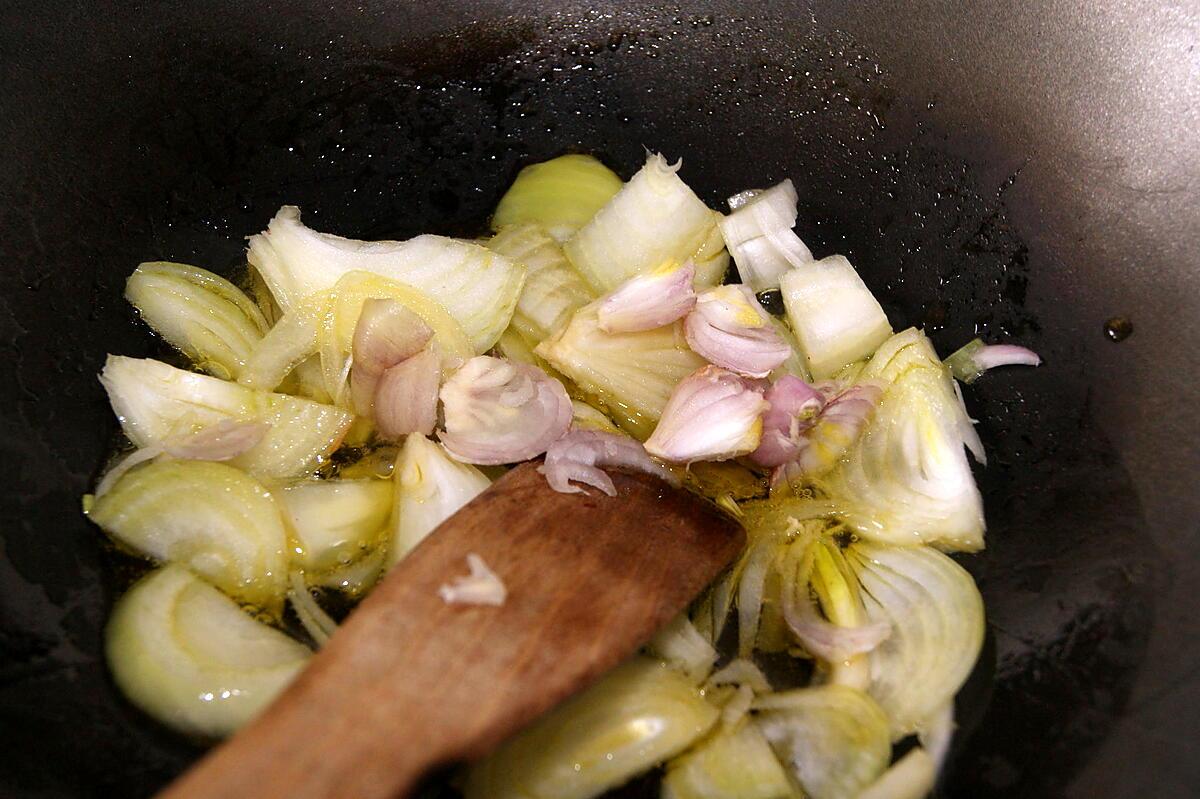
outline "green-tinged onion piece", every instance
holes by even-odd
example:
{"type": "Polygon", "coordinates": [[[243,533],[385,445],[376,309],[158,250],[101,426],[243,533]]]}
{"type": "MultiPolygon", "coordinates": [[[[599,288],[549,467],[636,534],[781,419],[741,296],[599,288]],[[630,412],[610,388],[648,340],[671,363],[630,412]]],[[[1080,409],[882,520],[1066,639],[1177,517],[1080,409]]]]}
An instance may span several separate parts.
{"type": "Polygon", "coordinates": [[[299,209],[287,205],[278,212],[264,233],[251,237],[248,258],[267,284],[284,313],[293,310],[305,297],[331,289],[347,272],[366,272],[407,285],[442,305],[465,331],[477,355],[489,349],[509,323],[524,281],[524,268],[479,245],[439,236],[424,235],[405,241],[356,241],[310,230],[300,222],[299,209]]]}
{"type": "Polygon", "coordinates": [[[689,349],[680,322],[646,331],[627,333],[607,333],[599,327],[596,302],[577,310],[567,325],[536,348],[535,352],[575,383],[578,388],[606,410],[623,430],[644,441],[652,432],[675,386],[685,377],[705,365],[705,361],[689,349]]]}
{"type": "Polygon", "coordinates": [[[861,537],[880,543],[906,545],[933,543],[946,550],[975,551],[983,547],[984,522],[982,504],[964,447],[982,457],[982,448],[948,372],[923,334],[911,328],[890,338],[861,371],[861,379],[878,381],[886,386],[873,421],[835,470],[818,482],[834,501],[847,524],[861,537]]]}
{"type": "Polygon", "coordinates": [[[127,280],[125,296],[138,310],[145,322],[166,340],[190,358],[198,367],[218,377],[236,379],[255,345],[267,330],[267,323],[257,305],[229,281],[201,268],[171,262],[148,262],[140,265],[127,280]]]}
{"type": "Polygon", "coordinates": [[[574,311],[591,301],[595,296],[569,263],[558,244],[534,224],[503,228],[487,245],[491,249],[526,267],[526,280],[510,325],[533,347],[563,326],[574,311]]]}
{"type": "Polygon", "coordinates": [[[566,243],[564,249],[571,262],[596,294],[604,294],[632,277],[652,270],[667,262],[683,263],[694,256],[697,265],[696,286],[709,286],[719,282],[728,264],[717,222],[721,216],[708,208],[677,175],[680,163],[670,166],[662,155],[649,154],[644,167],[582,228],[566,243]]]}
{"type": "Polygon", "coordinates": [[[388,564],[393,564],[403,557],[440,524],[489,486],[491,481],[476,467],[451,459],[441,445],[422,436],[414,434],[408,436],[398,455],[393,473],[395,499],[388,564]]]}
{"type": "Polygon", "coordinates": [[[378,540],[392,511],[393,499],[392,482],[388,480],[361,479],[357,480],[321,480],[298,483],[277,493],[295,537],[298,551],[293,553],[292,561],[307,572],[324,572],[350,564],[366,554],[378,540]]]}
{"type": "Polygon", "coordinates": [[[304,666],[311,651],[279,631],[251,618],[236,603],[180,565],[169,565],[142,578],[117,601],[106,630],[106,656],[116,683],[133,703],[163,723],[183,733],[211,737],[226,737],[260,712],[304,666]]]}
{"type": "Polygon", "coordinates": [[[899,547],[877,546],[859,542],[845,550],[847,561],[862,587],[862,598],[869,621],[889,623],[893,633],[867,655],[872,679],[869,691],[888,716],[893,739],[916,731],[930,722],[954,696],[972,670],[982,646],[985,627],[983,601],[970,574],[949,557],[930,547],[899,547]]]}
{"type": "Polygon", "coordinates": [[[524,167],[500,201],[492,220],[492,230],[498,230],[511,225],[535,224],[541,226],[557,241],[564,241],[587,223],[622,187],[622,179],[591,155],[570,154],[524,167]]]}
{"type": "Polygon", "coordinates": [[[794,332],[810,373],[819,380],[831,377],[847,364],[870,355],[891,333],[891,327],[880,305],[846,258],[834,255],[801,267],[794,268],[783,274],[780,284],[789,322],[794,332]]]}
{"type": "Polygon", "coordinates": [[[168,460],[141,465],[122,476],[109,491],[95,501],[88,516],[122,545],[158,561],[183,563],[231,595],[267,611],[276,613],[287,585],[286,531],[280,509],[271,494],[256,480],[237,469],[219,462],[168,460]]]}
{"type": "Polygon", "coordinates": [[[287,395],[254,390],[217,378],[185,371],[154,360],[110,355],[100,378],[125,434],[139,448],[162,444],[168,437],[184,435],[225,420],[268,423],[271,427],[258,445],[229,462],[261,478],[290,478],[309,473],[320,467],[328,455],[339,445],[354,419],[350,413],[335,407],[287,395]]]}
{"type": "Polygon", "coordinates": [[[892,753],[887,717],[872,698],[855,689],[837,685],[825,685],[768,695],[755,700],[756,724],[811,799],[853,799],[886,769],[892,753]]]}
{"type": "Polygon", "coordinates": [[[746,719],[733,730],[719,732],[668,764],[662,787],[661,799],[789,799],[801,795],[793,787],[786,772],[757,726],[746,719]]]}
{"type": "Polygon", "coordinates": [[[621,433],[620,429],[602,412],[589,404],[579,400],[572,400],[573,418],[572,425],[574,429],[580,429],[611,433],[621,433]]]}
{"type": "Polygon", "coordinates": [[[636,657],[622,665],[586,691],[552,711],[490,756],[472,766],[466,778],[466,799],[590,799],[620,785],[641,772],[678,754],[712,727],[720,714],[687,678],[654,659],[636,657]]]}
{"type": "Polygon", "coordinates": [[[651,655],[658,657],[697,684],[703,683],[710,673],[718,657],[716,649],[696,628],[685,614],[681,614],[658,632],[648,645],[647,649],[651,655]]]}

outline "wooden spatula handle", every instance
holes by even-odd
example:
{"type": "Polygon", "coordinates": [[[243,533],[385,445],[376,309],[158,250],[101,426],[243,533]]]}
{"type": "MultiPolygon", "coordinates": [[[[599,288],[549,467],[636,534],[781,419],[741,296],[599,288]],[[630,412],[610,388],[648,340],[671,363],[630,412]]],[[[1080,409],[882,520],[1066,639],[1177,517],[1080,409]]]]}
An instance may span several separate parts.
{"type": "Polygon", "coordinates": [[[683,492],[650,477],[613,474],[618,497],[553,493],[531,463],[512,470],[400,561],[283,694],[263,714],[163,792],[166,799],[334,799],[382,799],[407,795],[431,768],[484,755],[505,738],[624,659],[676,613],[739,552],[744,538],[738,526],[683,492]],[[510,593],[503,607],[447,605],[439,598],[437,587],[466,572],[465,554],[477,552],[504,581],[510,593]]]}

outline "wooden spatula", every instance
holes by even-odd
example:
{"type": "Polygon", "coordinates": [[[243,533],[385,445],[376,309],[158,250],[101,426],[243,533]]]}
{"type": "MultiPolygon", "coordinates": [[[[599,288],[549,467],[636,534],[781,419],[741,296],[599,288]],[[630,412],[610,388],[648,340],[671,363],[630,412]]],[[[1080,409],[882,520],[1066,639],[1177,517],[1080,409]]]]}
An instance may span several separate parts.
{"type": "Polygon", "coordinates": [[[512,470],[447,522],[395,566],[286,691],[260,717],[214,751],[159,795],[171,799],[333,799],[378,799],[407,796],[431,768],[480,757],[541,714],[618,664],[682,609],[740,551],[744,540],[740,527],[684,491],[647,476],[612,474],[619,495],[554,493],[531,462],[512,470]],[[508,599],[501,607],[448,605],[439,596],[438,587],[467,572],[466,554],[478,553],[508,587],[508,599]]]}

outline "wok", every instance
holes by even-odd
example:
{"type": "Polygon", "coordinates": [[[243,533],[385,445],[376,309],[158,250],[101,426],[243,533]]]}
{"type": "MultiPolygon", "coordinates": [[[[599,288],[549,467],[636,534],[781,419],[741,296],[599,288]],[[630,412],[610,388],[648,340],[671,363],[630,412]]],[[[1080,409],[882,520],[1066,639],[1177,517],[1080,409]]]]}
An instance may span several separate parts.
{"type": "Polygon", "coordinates": [[[356,237],[403,238],[424,231],[474,235],[519,166],[569,150],[593,151],[628,176],[648,146],[685,159],[683,176],[715,208],[731,192],[792,177],[801,191],[799,233],[817,254],[845,253],[883,299],[894,326],[924,325],[944,353],[976,335],[1033,346],[1047,366],[992,375],[967,392],[992,462],[979,474],[989,518],[987,553],[965,559],[987,599],[991,631],[984,658],[960,699],[961,735],[940,792],[945,796],[1193,797],[1200,788],[1200,632],[1191,603],[1200,551],[1195,323],[1200,306],[1199,11],[1167,2],[891,3],[542,4],[518,0],[447,3],[40,3],[10,0],[0,12],[0,338],[3,354],[0,496],[0,795],[17,797],[148,796],[200,753],[135,711],[117,693],[102,664],[102,624],[130,569],[80,516],[79,501],[117,429],[95,376],[107,351],[146,356],[163,350],[134,320],[121,295],[124,278],[141,259],[174,259],[236,273],[245,242],[283,202],[301,205],[308,224],[356,237]],[[1131,320],[1135,333],[1121,344],[1106,339],[1104,321],[1117,315],[1131,320]]]}

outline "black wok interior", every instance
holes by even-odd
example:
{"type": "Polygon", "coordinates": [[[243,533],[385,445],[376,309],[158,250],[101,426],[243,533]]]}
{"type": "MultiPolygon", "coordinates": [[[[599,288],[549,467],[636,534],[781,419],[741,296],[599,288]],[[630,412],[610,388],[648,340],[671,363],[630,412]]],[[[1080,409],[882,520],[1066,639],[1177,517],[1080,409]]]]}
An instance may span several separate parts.
{"type": "Polygon", "coordinates": [[[1194,796],[1200,788],[1200,631],[1189,604],[1200,552],[1200,502],[1190,487],[1198,465],[1195,322],[1200,305],[1200,159],[1196,145],[1200,93],[1197,10],[1154,3],[1014,4],[720,2],[709,4],[470,2],[44,4],[17,0],[0,8],[0,451],[0,795],[20,797],[148,796],[201,753],[127,705],[107,677],[100,652],[103,623],[125,576],[78,505],[117,429],[95,376],[107,351],[140,356],[162,352],[121,298],[124,278],[140,260],[179,259],[233,275],[243,262],[244,235],[260,230],[281,203],[298,204],[313,227],[361,238],[403,238],[423,231],[474,235],[520,166],[570,150],[593,152],[628,177],[650,147],[684,159],[683,176],[714,208],[731,192],[792,177],[801,193],[798,232],[817,254],[845,253],[882,298],[894,326],[923,325],[944,354],[976,335],[1030,345],[1046,358],[1043,369],[995,373],[966,391],[991,460],[978,474],[988,510],[988,551],[962,560],[977,577],[989,608],[990,636],[984,661],[959,700],[962,732],[941,794],[948,797],[1194,796]],[[1120,345],[1105,339],[1104,320],[1119,314],[1131,319],[1135,333],[1120,345]]]}

